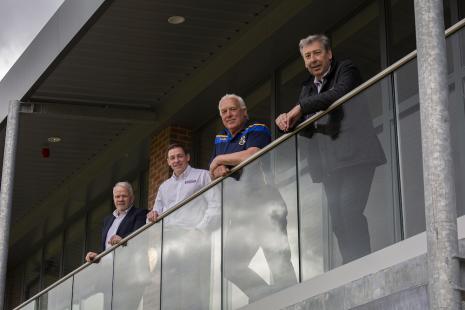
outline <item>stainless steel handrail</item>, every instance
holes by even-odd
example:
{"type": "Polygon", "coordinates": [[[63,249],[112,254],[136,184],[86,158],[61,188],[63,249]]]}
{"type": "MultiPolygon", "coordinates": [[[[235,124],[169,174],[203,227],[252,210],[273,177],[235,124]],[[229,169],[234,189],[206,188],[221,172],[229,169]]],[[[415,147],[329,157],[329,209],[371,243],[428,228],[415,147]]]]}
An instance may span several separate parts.
{"type": "MultiPolygon", "coordinates": [[[[97,255],[96,260],[100,259],[117,248],[125,245],[128,241],[141,233],[153,225],[157,223],[186,204],[192,201],[224,180],[231,174],[239,170],[264,154],[273,149],[294,136],[310,124],[318,120],[330,112],[376,83],[413,59],[417,56],[417,51],[415,50],[405,56],[387,68],[383,70],[362,84],[333,103],[327,110],[319,112],[315,114],[297,126],[294,131],[283,135],[233,168],[228,175],[217,179],[213,181],[208,185],[180,202],[170,209],[160,215],[155,223],[149,223],[135,231],[126,237],[118,244],[97,255]]],[[[12,310],[17,310],[64,282],[68,279],[94,263],[85,263],[56,282],[38,293],[12,310]]],[[[465,19],[463,19],[444,31],[446,38],[465,27],[465,19]]]]}

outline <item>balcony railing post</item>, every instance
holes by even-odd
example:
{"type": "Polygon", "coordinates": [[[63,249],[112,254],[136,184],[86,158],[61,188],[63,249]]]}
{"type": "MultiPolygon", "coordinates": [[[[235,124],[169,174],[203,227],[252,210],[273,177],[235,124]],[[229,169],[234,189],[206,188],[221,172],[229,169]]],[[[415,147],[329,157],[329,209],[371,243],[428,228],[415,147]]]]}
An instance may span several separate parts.
{"type": "Polygon", "coordinates": [[[8,256],[10,220],[12,201],[15,164],[15,160],[17,140],[20,102],[18,101],[11,101],[9,105],[9,110],[7,120],[2,173],[1,183],[0,204],[0,309],[3,309],[5,297],[6,277],[6,271],[8,256]]]}
{"type": "Polygon", "coordinates": [[[438,310],[442,309],[457,310],[461,309],[460,293],[457,289],[459,278],[459,262],[455,257],[458,253],[458,244],[456,207],[451,146],[450,125],[448,105],[447,65],[442,0],[414,0],[415,15],[419,86],[424,185],[427,244],[428,274],[428,285],[430,309],[438,310]]]}

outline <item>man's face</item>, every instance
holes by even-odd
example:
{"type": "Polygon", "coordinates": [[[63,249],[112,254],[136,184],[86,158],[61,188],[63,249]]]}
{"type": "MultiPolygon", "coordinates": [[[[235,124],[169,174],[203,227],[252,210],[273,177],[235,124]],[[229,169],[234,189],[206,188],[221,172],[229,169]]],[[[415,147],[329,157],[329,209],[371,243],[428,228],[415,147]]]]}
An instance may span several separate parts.
{"type": "Polygon", "coordinates": [[[331,50],[326,50],[321,42],[315,41],[305,46],[304,46],[301,52],[306,67],[310,73],[318,79],[321,79],[322,77],[329,69],[332,57],[332,53],[331,50]]]}
{"type": "Polygon", "coordinates": [[[168,151],[167,160],[168,164],[173,171],[176,176],[178,176],[184,172],[188,165],[190,158],[190,156],[184,152],[182,148],[177,147],[168,151]]]}
{"type": "Polygon", "coordinates": [[[239,103],[236,99],[232,98],[229,98],[222,100],[219,106],[220,115],[224,126],[230,131],[233,136],[240,131],[245,124],[248,118],[246,109],[241,108],[239,103]]]}
{"type": "Polygon", "coordinates": [[[134,199],[126,188],[119,186],[118,186],[114,188],[113,192],[113,196],[114,202],[116,209],[120,212],[127,210],[132,204],[134,199]]]}

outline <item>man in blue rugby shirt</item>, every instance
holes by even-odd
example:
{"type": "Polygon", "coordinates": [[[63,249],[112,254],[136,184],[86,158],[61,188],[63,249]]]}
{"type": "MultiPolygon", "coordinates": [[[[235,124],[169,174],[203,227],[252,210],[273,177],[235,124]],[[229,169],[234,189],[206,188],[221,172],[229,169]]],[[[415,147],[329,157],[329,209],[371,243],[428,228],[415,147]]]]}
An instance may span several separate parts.
{"type": "MultiPolygon", "coordinates": [[[[224,273],[226,278],[232,282],[248,296],[251,302],[297,282],[295,272],[290,260],[291,256],[287,232],[287,208],[278,190],[274,185],[270,171],[269,158],[265,157],[257,160],[234,174],[223,183],[224,256],[224,273]],[[269,268],[270,280],[265,281],[261,275],[249,267],[250,262],[261,247],[269,268]]],[[[249,121],[246,106],[242,98],[232,94],[227,94],[219,101],[219,112],[225,129],[216,135],[214,151],[209,169],[213,179],[227,175],[232,167],[237,165],[271,142],[271,134],[266,125],[249,121]]]]}

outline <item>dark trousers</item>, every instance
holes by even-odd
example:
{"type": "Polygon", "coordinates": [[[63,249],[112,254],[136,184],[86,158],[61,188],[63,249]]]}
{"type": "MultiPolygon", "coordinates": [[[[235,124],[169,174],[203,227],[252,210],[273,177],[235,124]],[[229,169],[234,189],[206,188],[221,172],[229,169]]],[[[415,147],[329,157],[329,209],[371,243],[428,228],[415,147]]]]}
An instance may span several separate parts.
{"type": "Polygon", "coordinates": [[[326,193],[328,206],[331,217],[333,230],[337,238],[340,251],[343,259],[343,263],[347,263],[353,260],[371,253],[370,240],[367,219],[363,213],[367,203],[374,174],[375,167],[366,165],[360,165],[351,167],[340,169],[328,176],[323,181],[324,188],[326,193]]]}

